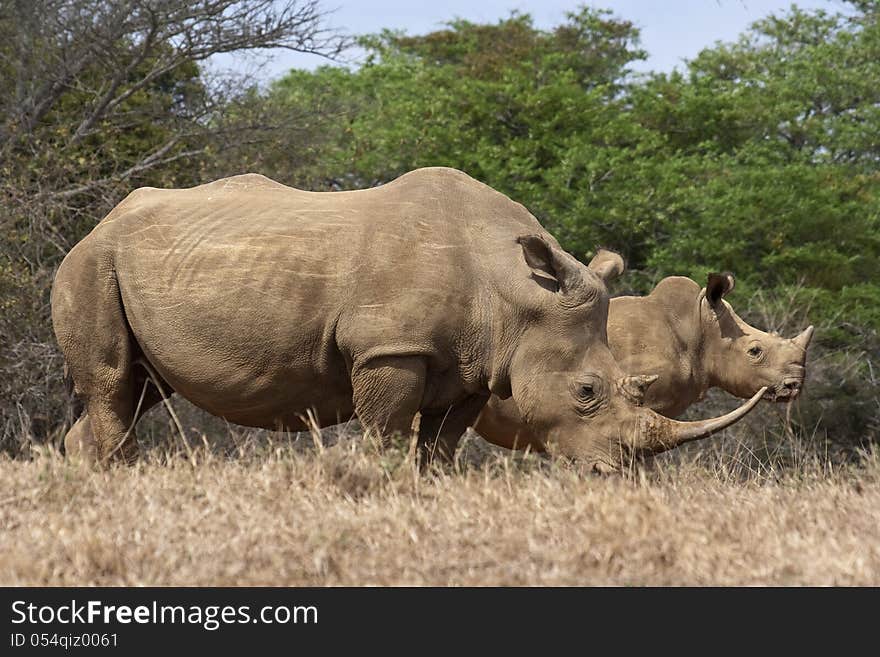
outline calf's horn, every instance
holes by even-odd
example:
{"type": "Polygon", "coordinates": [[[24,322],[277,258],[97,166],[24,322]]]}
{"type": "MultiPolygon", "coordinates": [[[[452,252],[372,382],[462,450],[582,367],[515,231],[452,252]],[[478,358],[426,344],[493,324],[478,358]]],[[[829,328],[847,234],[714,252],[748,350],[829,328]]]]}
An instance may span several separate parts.
{"type": "Polygon", "coordinates": [[[791,340],[793,343],[802,349],[806,351],[807,348],[811,340],[814,331],[814,327],[811,325],[800,334],[791,340]]]}

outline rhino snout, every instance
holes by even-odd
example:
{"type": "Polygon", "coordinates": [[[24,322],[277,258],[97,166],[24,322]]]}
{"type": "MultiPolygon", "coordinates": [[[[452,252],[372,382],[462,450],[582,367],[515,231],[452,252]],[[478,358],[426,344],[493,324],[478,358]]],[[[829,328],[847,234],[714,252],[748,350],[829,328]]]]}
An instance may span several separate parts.
{"type": "Polygon", "coordinates": [[[784,400],[791,400],[798,396],[802,387],[803,379],[801,378],[788,378],[783,380],[780,386],[776,391],[777,399],[784,400]]]}
{"type": "Polygon", "coordinates": [[[765,399],[772,401],[790,401],[797,397],[800,393],[803,387],[805,371],[803,367],[796,367],[785,374],[780,382],[774,386],[770,387],[765,395],[765,399]]]}
{"type": "Polygon", "coordinates": [[[792,394],[796,394],[800,390],[802,383],[802,378],[789,378],[782,381],[783,389],[790,391],[792,394]]]}

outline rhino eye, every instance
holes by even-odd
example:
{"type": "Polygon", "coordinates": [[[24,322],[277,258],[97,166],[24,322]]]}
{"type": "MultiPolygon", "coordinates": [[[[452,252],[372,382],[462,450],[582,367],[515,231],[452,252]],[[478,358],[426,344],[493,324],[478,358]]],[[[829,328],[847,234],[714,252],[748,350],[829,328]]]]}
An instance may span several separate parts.
{"type": "Polygon", "coordinates": [[[575,406],[577,412],[584,417],[592,416],[602,408],[605,397],[605,388],[601,379],[597,377],[589,376],[573,382],[570,389],[571,393],[574,398],[575,406]]]}
{"type": "Polygon", "coordinates": [[[756,345],[751,347],[748,351],[749,355],[756,358],[760,356],[763,352],[763,351],[760,346],[756,345]]]}

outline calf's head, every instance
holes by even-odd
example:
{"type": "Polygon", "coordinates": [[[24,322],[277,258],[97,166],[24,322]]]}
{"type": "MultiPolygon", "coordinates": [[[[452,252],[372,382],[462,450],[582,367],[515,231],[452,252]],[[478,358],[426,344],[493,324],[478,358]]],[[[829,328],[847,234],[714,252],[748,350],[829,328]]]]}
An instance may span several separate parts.
{"type": "Polygon", "coordinates": [[[609,350],[606,330],[609,300],[605,282],[624,271],[623,260],[616,254],[602,250],[587,268],[541,236],[531,235],[518,238],[527,270],[511,284],[527,302],[514,322],[519,328],[509,367],[511,392],[522,419],[539,444],[554,449],[563,455],[584,460],[598,470],[612,470],[622,466],[632,454],[663,451],[685,442],[705,437],[734,423],[755,406],[764,390],[738,409],[722,417],[698,422],[680,422],[663,417],[642,406],[645,392],[657,377],[623,372],[609,350]]]}
{"type": "Polygon", "coordinates": [[[804,383],[806,352],[813,334],[813,327],[809,326],[796,337],[789,339],[754,328],[742,320],[723,297],[732,291],[736,281],[731,273],[709,274],[707,286],[700,294],[700,316],[704,338],[704,358],[710,373],[710,383],[740,397],[749,397],[762,387],[766,387],[765,399],[773,401],[790,401],[800,393],[804,383]]]}

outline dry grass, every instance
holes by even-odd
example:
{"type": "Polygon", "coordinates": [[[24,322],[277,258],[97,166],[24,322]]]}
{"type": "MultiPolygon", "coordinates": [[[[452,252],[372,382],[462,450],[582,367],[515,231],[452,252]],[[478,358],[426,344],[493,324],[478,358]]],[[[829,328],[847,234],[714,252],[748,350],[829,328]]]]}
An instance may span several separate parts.
{"type": "Polygon", "coordinates": [[[751,459],[749,450],[701,451],[696,459],[660,461],[629,476],[604,478],[585,475],[569,464],[493,451],[472,439],[464,459],[453,469],[418,475],[405,446],[379,451],[367,441],[343,439],[329,448],[281,438],[271,444],[240,441],[231,455],[202,448],[192,456],[153,450],[138,467],[96,472],[82,470],[48,451],[29,461],[0,460],[0,585],[631,585],[880,584],[880,458],[867,454],[859,463],[836,469],[820,459],[805,457],[784,467],[751,459]]]}

